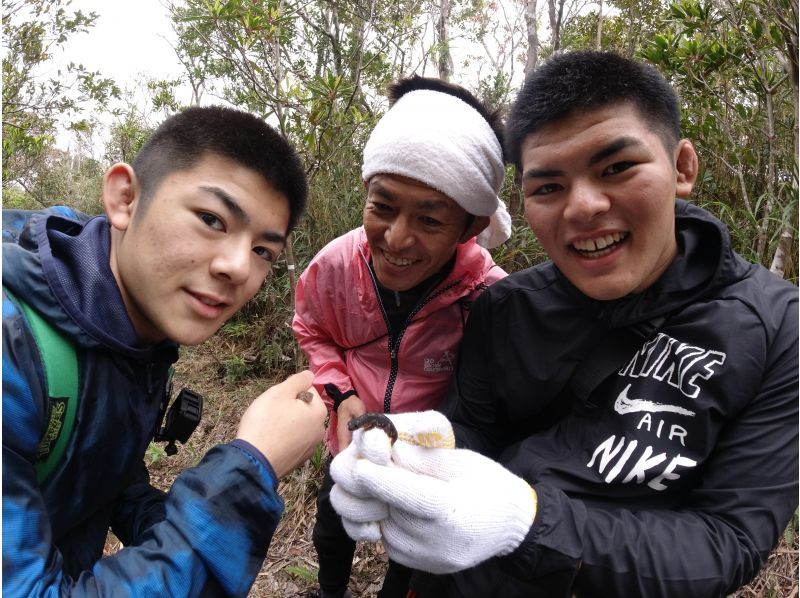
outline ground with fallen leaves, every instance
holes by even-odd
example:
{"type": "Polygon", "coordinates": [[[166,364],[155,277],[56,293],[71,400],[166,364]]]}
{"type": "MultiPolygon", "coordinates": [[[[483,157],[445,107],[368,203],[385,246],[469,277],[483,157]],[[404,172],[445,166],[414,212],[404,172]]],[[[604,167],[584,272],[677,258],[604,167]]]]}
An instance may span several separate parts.
{"type": "MultiPolygon", "coordinates": [[[[187,386],[203,394],[206,398],[203,419],[187,445],[180,447],[177,455],[168,457],[158,449],[149,450],[147,458],[153,484],[166,490],[179,472],[197,462],[208,449],[234,437],[238,420],[251,400],[270,385],[269,381],[248,379],[234,383],[226,381],[223,363],[215,353],[213,339],[201,347],[185,350],[176,370],[176,389],[187,386]]],[[[255,598],[301,598],[316,586],[317,559],[310,537],[315,515],[315,493],[321,481],[321,470],[325,455],[319,453],[313,460],[281,481],[279,491],[285,502],[285,513],[272,542],[267,558],[249,596],[255,598]]],[[[772,554],[767,566],[752,583],[729,598],[795,598],[798,594],[798,559],[797,522],[772,554]]],[[[380,587],[387,559],[381,545],[358,544],[350,587],[355,597],[373,598],[380,587]]],[[[110,535],[107,550],[111,553],[118,548],[118,542],[110,535]]]]}

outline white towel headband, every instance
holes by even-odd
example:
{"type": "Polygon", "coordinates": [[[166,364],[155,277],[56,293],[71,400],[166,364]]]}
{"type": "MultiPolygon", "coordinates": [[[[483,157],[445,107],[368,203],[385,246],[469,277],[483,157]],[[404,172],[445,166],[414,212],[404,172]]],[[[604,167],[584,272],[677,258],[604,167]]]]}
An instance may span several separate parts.
{"type": "Polygon", "coordinates": [[[469,213],[479,216],[490,216],[490,225],[478,235],[478,243],[487,248],[496,247],[508,239],[511,233],[511,219],[504,204],[497,195],[501,189],[504,177],[504,168],[500,143],[487,121],[477,110],[458,98],[446,93],[424,89],[409,92],[402,96],[378,122],[365,146],[361,178],[366,181],[376,174],[395,174],[415,179],[447,195],[469,213]]]}

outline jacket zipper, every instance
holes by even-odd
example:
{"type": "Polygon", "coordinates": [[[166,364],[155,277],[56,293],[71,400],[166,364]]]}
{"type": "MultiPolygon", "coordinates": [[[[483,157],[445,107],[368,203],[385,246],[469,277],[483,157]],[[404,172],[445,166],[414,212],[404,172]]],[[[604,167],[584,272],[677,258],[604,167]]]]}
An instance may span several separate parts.
{"type": "Polygon", "coordinates": [[[390,413],[392,395],[398,372],[399,367],[398,352],[400,343],[409,324],[413,317],[426,305],[434,299],[452,288],[461,283],[460,279],[452,282],[452,283],[429,295],[417,304],[408,315],[402,327],[393,342],[390,323],[381,299],[377,280],[365,255],[361,253],[362,258],[365,262],[372,281],[376,296],[388,333],[388,350],[390,358],[390,373],[384,397],[383,406],[384,413],[390,413]]]}
{"type": "MultiPolygon", "coordinates": [[[[384,413],[390,413],[391,400],[399,366],[398,354],[399,350],[399,346],[405,332],[413,317],[426,305],[434,299],[459,284],[461,280],[456,281],[423,299],[409,314],[401,329],[398,333],[393,345],[391,335],[389,335],[389,351],[391,363],[390,375],[384,399],[384,413]]],[[[387,323],[388,330],[388,319],[384,311],[384,318],[387,323]]],[[[381,308],[383,312],[382,304],[381,308]]]]}

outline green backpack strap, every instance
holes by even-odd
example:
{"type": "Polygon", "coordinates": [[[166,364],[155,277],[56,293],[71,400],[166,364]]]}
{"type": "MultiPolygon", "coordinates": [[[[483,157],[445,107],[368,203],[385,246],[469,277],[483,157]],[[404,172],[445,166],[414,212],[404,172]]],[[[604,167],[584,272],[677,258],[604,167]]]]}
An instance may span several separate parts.
{"type": "Polygon", "coordinates": [[[47,479],[61,459],[71,435],[77,410],[78,394],[78,363],[74,346],[66,337],[26,303],[14,296],[4,287],[5,294],[18,306],[25,317],[31,329],[39,351],[44,370],[48,396],[50,403],[50,416],[48,424],[39,446],[35,467],[37,480],[40,484],[47,479]]]}

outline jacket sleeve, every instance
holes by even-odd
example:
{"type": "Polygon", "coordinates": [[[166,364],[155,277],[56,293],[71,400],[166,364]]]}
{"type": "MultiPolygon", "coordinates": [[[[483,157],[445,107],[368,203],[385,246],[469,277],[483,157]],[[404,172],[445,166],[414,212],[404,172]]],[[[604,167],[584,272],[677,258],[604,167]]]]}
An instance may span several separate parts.
{"type": "Polygon", "coordinates": [[[223,445],[212,449],[197,466],[181,473],[164,500],[164,519],[142,530],[135,544],[97,562],[93,568],[75,577],[68,576],[63,567],[63,558],[53,542],[48,513],[35,475],[34,462],[44,423],[41,387],[33,365],[36,361],[17,311],[8,301],[3,301],[3,486],[2,551],[3,569],[2,592],[7,597],[55,595],[96,596],[111,594],[196,596],[211,587],[235,596],[246,596],[260,568],[284,506],[276,492],[277,482],[263,456],[245,446],[223,445]]]}
{"type": "Polygon", "coordinates": [[[503,268],[496,264],[492,261],[490,267],[485,271],[484,283],[487,287],[509,275],[503,268]]]}
{"type": "Polygon", "coordinates": [[[335,339],[337,328],[332,300],[326,293],[325,285],[320,285],[317,277],[322,269],[336,267],[335,264],[326,264],[319,255],[303,273],[299,279],[296,290],[296,309],[292,324],[292,329],[300,347],[306,356],[310,368],[314,374],[314,385],[330,410],[334,400],[325,393],[324,384],[333,383],[342,393],[354,388],[346,367],[344,350],[335,339]]]}
{"type": "Polygon", "coordinates": [[[165,492],[151,486],[148,471],[145,464],[141,462],[131,481],[119,498],[112,521],[112,530],[119,540],[126,546],[138,543],[138,539],[148,528],[164,519],[165,515],[164,503],[166,496],[165,492]]]}
{"type": "Polygon", "coordinates": [[[492,364],[490,343],[486,340],[492,338],[490,312],[491,308],[490,293],[483,292],[477,299],[471,309],[460,347],[457,371],[441,409],[452,422],[458,446],[471,449],[493,458],[497,458],[504,445],[504,422],[493,400],[492,385],[492,364]]]}

